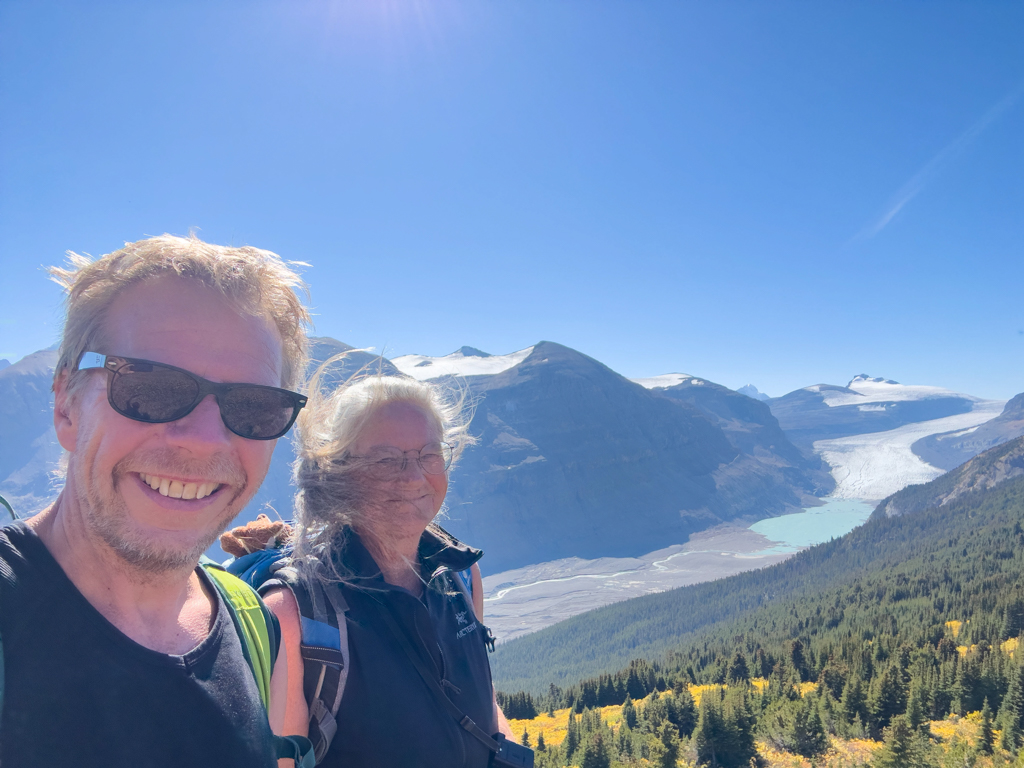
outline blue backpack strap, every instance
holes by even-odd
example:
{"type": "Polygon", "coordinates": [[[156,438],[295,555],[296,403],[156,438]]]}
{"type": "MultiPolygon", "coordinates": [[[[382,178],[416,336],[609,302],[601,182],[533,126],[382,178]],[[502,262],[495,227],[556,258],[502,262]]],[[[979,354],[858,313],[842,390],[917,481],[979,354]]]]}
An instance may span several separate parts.
{"type": "Polygon", "coordinates": [[[472,569],[470,568],[462,571],[458,571],[457,575],[462,582],[472,602],[473,592],[473,588],[472,569]]]}
{"type": "Polygon", "coordinates": [[[326,587],[316,578],[303,578],[294,567],[287,565],[276,570],[275,578],[260,585],[261,594],[278,587],[287,587],[291,592],[299,608],[301,637],[300,650],[304,665],[303,690],[309,709],[309,737],[312,743],[317,764],[324,758],[337,731],[337,715],[347,681],[349,666],[349,650],[346,614],[348,607],[339,585],[333,584],[326,587]]]}

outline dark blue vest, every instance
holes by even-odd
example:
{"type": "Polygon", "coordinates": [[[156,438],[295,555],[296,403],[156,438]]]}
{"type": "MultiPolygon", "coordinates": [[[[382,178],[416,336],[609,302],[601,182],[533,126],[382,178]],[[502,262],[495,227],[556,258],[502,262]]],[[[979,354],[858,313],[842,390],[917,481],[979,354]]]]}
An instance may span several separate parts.
{"type": "Polygon", "coordinates": [[[351,668],[337,717],[338,730],[322,765],[349,768],[486,768],[491,753],[455,721],[449,712],[441,706],[381,617],[381,611],[387,609],[451,700],[489,735],[498,731],[486,643],[489,633],[475,617],[464,591],[454,588],[455,572],[468,568],[483,555],[433,526],[424,533],[419,547],[422,572],[429,582],[422,599],[383,580],[378,567],[356,534],[350,532],[338,563],[356,576],[342,587],[350,609],[347,614],[351,668]]]}

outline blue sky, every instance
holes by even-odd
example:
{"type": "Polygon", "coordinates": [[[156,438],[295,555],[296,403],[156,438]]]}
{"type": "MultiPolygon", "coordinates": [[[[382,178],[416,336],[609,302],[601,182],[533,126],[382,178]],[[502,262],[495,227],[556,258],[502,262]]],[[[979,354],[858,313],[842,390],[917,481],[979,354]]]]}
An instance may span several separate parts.
{"type": "Polygon", "coordinates": [[[61,296],[42,271],[69,250],[100,255],[148,234],[197,232],[211,242],[262,247],[306,263],[318,333],[388,353],[445,354],[465,344],[501,354],[547,339],[576,348],[630,377],[682,371],[735,387],[749,382],[775,396],[817,382],[844,383],[859,372],[1004,399],[1024,390],[1024,7],[1021,3],[506,1],[73,2],[5,0],[0,8],[0,356],[14,360],[57,340],[61,296]]]}

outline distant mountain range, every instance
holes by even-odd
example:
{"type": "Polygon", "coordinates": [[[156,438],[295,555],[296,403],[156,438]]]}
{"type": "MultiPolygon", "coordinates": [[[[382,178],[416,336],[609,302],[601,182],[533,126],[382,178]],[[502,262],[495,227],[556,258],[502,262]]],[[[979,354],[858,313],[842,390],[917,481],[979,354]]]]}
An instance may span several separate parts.
{"type": "MultiPolygon", "coordinates": [[[[634,556],[686,541],[690,533],[731,520],[751,521],[813,505],[835,486],[828,467],[811,449],[815,441],[829,435],[846,435],[971,410],[979,399],[931,387],[909,387],[860,375],[846,387],[816,385],[779,398],[760,401],[698,377],[679,373],[631,382],[594,359],[551,341],[506,355],[491,355],[469,346],[443,357],[408,355],[389,361],[329,338],[313,338],[313,365],[339,352],[350,352],[343,365],[336,367],[324,382],[331,386],[364,368],[436,381],[457,375],[478,403],[471,429],[481,442],[467,452],[453,474],[445,524],[452,532],[487,550],[488,573],[566,557],[634,556]]],[[[49,389],[56,352],[43,350],[0,371],[0,490],[23,514],[37,511],[56,495],[52,475],[61,454],[52,429],[52,395],[49,389]]],[[[289,440],[281,440],[264,484],[237,522],[253,518],[269,504],[285,519],[291,515],[290,465],[294,458],[289,440]]],[[[1017,423],[1009,405],[1001,423],[980,435],[1005,434],[1017,423]]]]}
{"type": "Polygon", "coordinates": [[[980,399],[937,387],[902,385],[894,381],[871,377],[862,374],[853,378],[846,387],[819,383],[767,401],[780,426],[794,443],[804,449],[811,449],[815,441],[890,430],[911,423],[927,421],[970,412],[980,399]]]}

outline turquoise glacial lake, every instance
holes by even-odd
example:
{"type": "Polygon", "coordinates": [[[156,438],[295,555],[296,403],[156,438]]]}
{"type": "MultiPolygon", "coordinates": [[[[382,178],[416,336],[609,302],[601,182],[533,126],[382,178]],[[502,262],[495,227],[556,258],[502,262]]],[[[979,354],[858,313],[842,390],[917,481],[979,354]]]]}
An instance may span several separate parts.
{"type": "Polygon", "coordinates": [[[844,499],[823,499],[826,503],[821,506],[806,509],[802,512],[761,520],[748,528],[778,544],[761,552],[765,553],[776,553],[791,552],[841,537],[866,521],[873,510],[873,506],[859,501],[844,499]]]}

